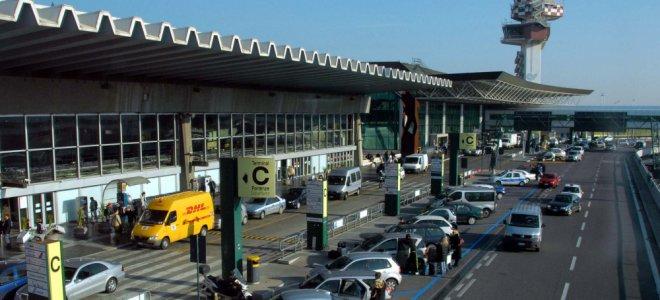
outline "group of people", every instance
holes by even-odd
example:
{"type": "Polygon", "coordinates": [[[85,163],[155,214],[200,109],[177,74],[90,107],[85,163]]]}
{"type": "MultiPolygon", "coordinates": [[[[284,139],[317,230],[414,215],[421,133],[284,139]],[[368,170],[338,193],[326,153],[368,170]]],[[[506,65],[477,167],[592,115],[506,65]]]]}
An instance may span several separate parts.
{"type": "Polygon", "coordinates": [[[111,237],[115,240],[119,240],[121,235],[126,231],[130,231],[137,221],[138,222],[143,212],[146,201],[146,193],[142,192],[140,197],[132,200],[127,203],[120,201],[117,203],[108,203],[103,210],[104,219],[110,224],[111,232],[111,237]]]}
{"type": "Polygon", "coordinates": [[[418,257],[418,252],[414,240],[408,233],[404,239],[399,241],[398,249],[395,258],[401,269],[404,274],[416,275],[417,274],[433,276],[446,274],[449,268],[457,266],[461,260],[462,248],[464,242],[458,230],[454,228],[449,236],[445,236],[437,243],[428,243],[425,250],[422,254],[426,260],[426,264],[422,266],[421,261],[418,257]]]}

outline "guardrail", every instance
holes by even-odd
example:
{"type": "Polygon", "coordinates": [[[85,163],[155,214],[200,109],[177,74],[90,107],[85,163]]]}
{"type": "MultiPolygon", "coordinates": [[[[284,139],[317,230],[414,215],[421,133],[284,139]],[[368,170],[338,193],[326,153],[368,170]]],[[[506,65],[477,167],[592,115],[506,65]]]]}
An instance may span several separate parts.
{"type": "MultiPolygon", "coordinates": [[[[379,202],[374,205],[335,219],[328,221],[328,237],[331,238],[350,230],[357,228],[382,216],[384,212],[384,202],[379,202]]],[[[270,261],[276,260],[289,254],[302,250],[306,247],[307,230],[301,231],[284,237],[277,241],[278,245],[279,253],[269,257],[270,261]]],[[[401,195],[400,200],[401,207],[407,205],[422,199],[430,194],[430,187],[424,187],[401,195]]]]}
{"type": "Polygon", "coordinates": [[[640,157],[638,155],[634,155],[634,164],[637,170],[642,174],[643,180],[653,197],[655,204],[660,208],[660,187],[656,184],[652,174],[646,169],[642,162],[640,157]]]}

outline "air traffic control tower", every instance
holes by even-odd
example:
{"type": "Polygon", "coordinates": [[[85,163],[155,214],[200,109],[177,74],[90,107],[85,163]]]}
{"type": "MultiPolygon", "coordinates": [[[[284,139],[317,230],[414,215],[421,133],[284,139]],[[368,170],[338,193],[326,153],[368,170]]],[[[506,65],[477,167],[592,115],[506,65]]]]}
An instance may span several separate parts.
{"type": "Polygon", "coordinates": [[[561,18],[564,13],[563,5],[554,0],[514,0],[511,9],[511,18],[519,23],[507,24],[503,25],[503,34],[502,43],[512,45],[516,45],[522,48],[517,54],[515,61],[516,65],[515,72],[517,76],[530,82],[541,83],[541,53],[546,42],[549,38],[550,34],[550,29],[549,22],[561,18]]]}

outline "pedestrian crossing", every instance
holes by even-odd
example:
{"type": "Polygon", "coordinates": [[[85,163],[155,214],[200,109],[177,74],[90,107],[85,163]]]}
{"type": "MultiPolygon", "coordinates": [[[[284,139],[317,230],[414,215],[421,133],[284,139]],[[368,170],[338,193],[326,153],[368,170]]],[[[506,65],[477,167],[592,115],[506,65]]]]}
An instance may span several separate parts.
{"type": "MultiPolygon", "coordinates": [[[[243,239],[257,240],[268,241],[277,241],[281,240],[281,237],[271,236],[267,236],[249,235],[245,234],[241,237],[243,237],[243,239]]],[[[215,231],[210,231],[209,230],[208,235],[212,236],[216,236],[220,237],[222,232],[218,231],[214,230],[215,231]]]]}

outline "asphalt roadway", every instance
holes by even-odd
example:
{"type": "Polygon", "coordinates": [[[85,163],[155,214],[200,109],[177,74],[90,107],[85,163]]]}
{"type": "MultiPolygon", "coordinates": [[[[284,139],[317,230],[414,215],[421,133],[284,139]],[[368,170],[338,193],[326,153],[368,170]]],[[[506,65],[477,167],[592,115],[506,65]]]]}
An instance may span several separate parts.
{"type": "Polygon", "coordinates": [[[555,216],[545,215],[543,221],[546,225],[543,234],[542,248],[540,252],[522,251],[504,251],[501,246],[503,226],[498,224],[507,213],[501,208],[509,208],[521,201],[546,202],[559,191],[551,189],[542,190],[535,187],[507,188],[509,193],[501,203],[500,210],[486,222],[478,224],[481,228],[461,228],[467,246],[464,251],[467,256],[458,268],[445,277],[407,276],[395,294],[397,299],[562,299],[659,299],[641,232],[633,198],[634,188],[630,185],[625,165],[625,156],[629,149],[618,152],[586,152],[584,161],[575,163],[547,163],[547,171],[561,174],[563,183],[579,183],[585,192],[582,202],[582,212],[567,216],[555,216]]]}

